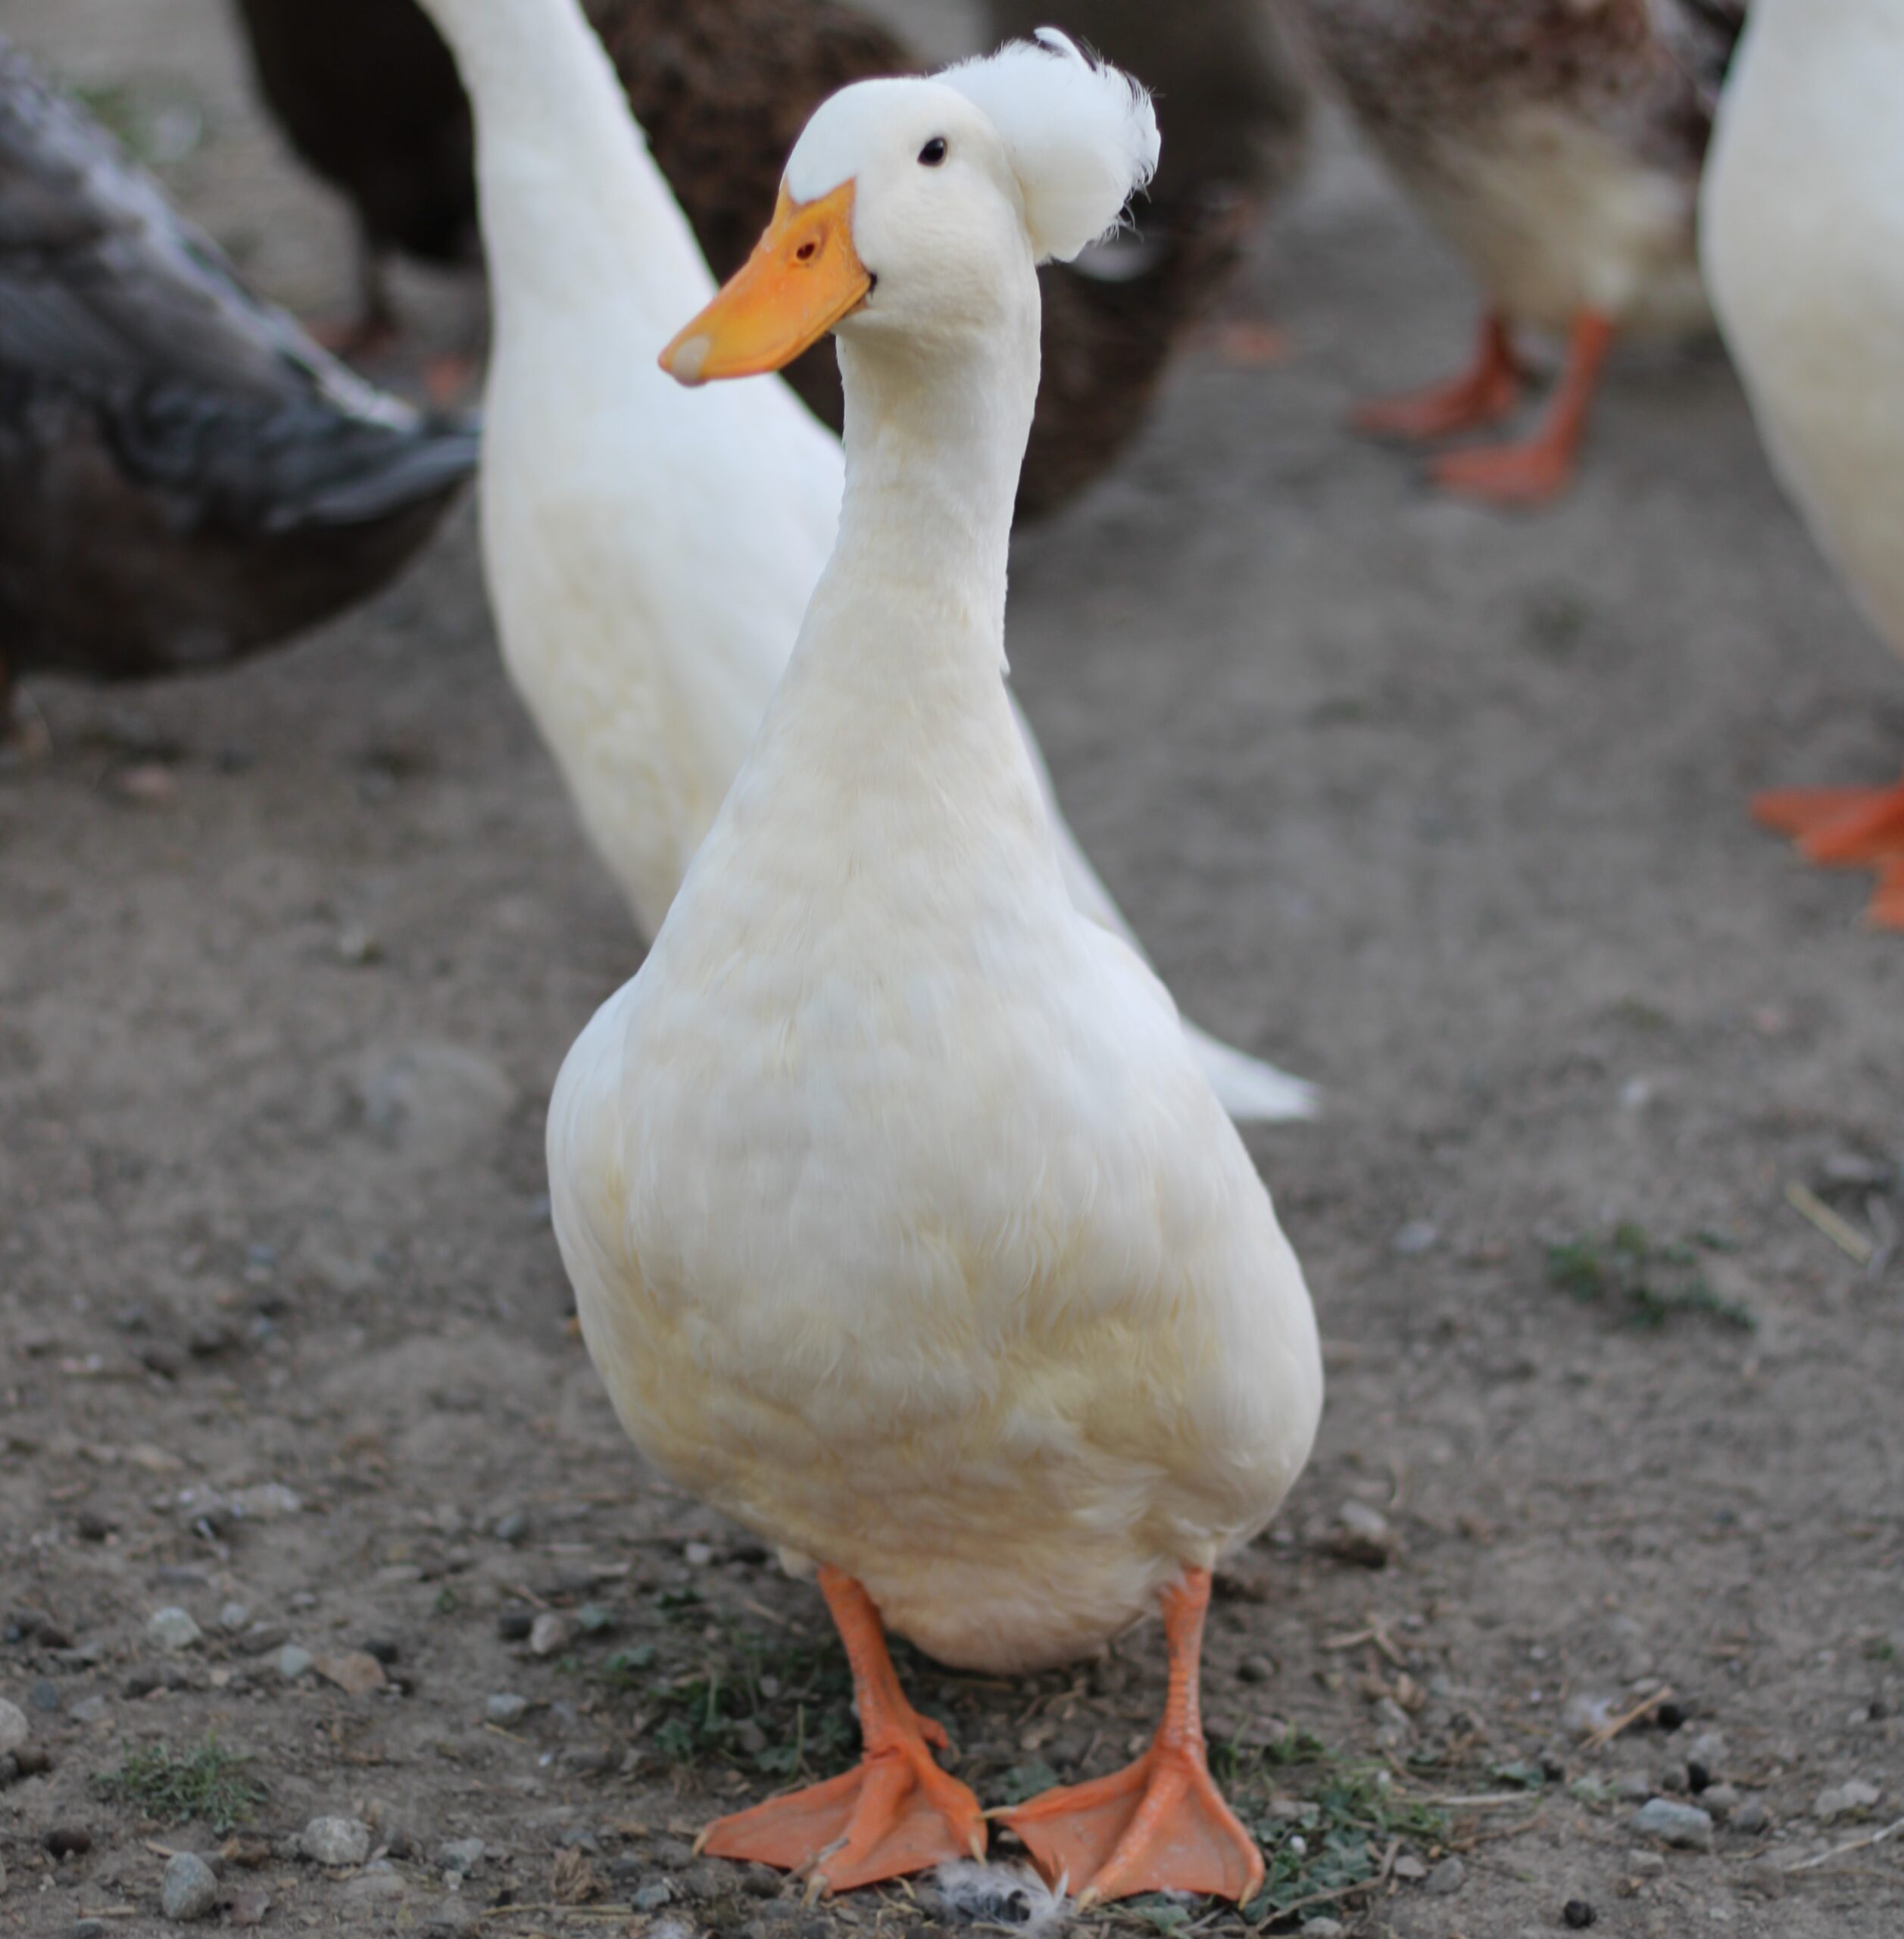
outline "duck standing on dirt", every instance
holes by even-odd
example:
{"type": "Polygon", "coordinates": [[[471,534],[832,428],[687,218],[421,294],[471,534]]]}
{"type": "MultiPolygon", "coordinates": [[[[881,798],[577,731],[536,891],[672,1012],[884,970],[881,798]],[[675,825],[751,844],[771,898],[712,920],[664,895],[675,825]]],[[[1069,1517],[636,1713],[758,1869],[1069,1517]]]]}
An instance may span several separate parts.
{"type": "MultiPolygon", "coordinates": [[[[1820,543],[1885,639],[1904,656],[1904,11],[1890,0],[1754,0],[1753,16],[1725,95],[1703,198],[1703,248],[1715,308],[1777,470],[1820,543]]],[[[1804,854],[1821,864],[1876,863],[1881,879],[1868,918],[1880,926],[1904,929],[1904,779],[1885,788],[1797,790],[1761,795],[1754,807],[1762,821],[1797,837],[1804,854]]]]}
{"type": "Polygon", "coordinates": [[[42,668],[111,681],[195,670],[233,660],[322,620],[373,593],[419,549],[477,464],[478,437],[467,426],[441,426],[363,382],[239,284],[215,244],[173,214],[159,190],[77,107],[46,86],[19,52],[0,39],[0,720],[12,676],[42,668]]]}
{"type": "Polygon", "coordinates": [[[818,1572],[852,1666],[866,1755],[857,1771],[722,1819],[703,1835],[707,1850],[805,1871],[816,1887],[850,1888],[983,1849],[979,1802],[932,1758],[944,1734],[906,1700],[883,1642],[888,1626],[954,1666],[1013,1673],[1087,1654],[1160,1603],[1171,1658],[1170,1696],[1153,1745],[1127,1770],[1019,1806],[1003,1820],[1087,1902],[1163,1888],[1250,1896],[1264,1868],[1209,1775],[1197,1697],[1201,1631],[1213,1564],[1265,1525],[1306,1460],[1322,1402],[1317,1333],[1302,1273],[1244,1147],[1188,1049],[1168,995],[1135,952],[1076,910],[1004,678],[1004,586],[1014,494],[1038,381],[1038,259],[1075,254],[1107,230],[1155,161],[1156,129],[1143,92],[1057,36],[922,79],[856,85],[823,106],[794,148],[773,223],[748,263],[667,347],[665,367],[691,384],[772,370],[835,328],[847,394],[846,485],[838,540],[767,717],[640,973],[598,1012],[564,1063],[548,1122],[552,1210],[588,1347],[630,1436],[661,1469],[818,1572]]]}
{"type": "MultiPolygon", "coordinates": [[[[1237,262],[1253,204],[1232,194],[1227,173],[1247,152],[1263,193],[1282,178],[1300,141],[1301,103],[1284,70],[1269,71],[1239,48],[1229,88],[1211,87],[1204,56],[1197,98],[1166,111],[1199,123],[1185,145],[1203,161],[1182,170],[1138,245],[1046,271],[1046,382],[1021,482],[1020,515],[1040,517],[1058,509],[1113,464],[1146,420],[1163,373],[1185,333],[1209,314],[1237,262]]],[[[771,214],[785,154],[818,104],[854,80],[919,71],[919,57],[886,28],[835,0],[587,0],[586,13],[609,52],[632,109],[718,277],[737,267],[771,214]]],[[[443,43],[417,0],[240,0],[262,91],[301,153],[351,198],[364,243],[367,321],[389,320],[375,266],[390,245],[442,256],[475,207],[468,105],[445,87],[443,43]]],[[[838,430],[841,408],[836,361],[822,345],[783,373],[817,416],[838,430]]],[[[1258,0],[1197,0],[1201,14],[1258,0]]],[[[1171,33],[1152,26],[1146,39],[1169,42],[1171,33]]],[[[1104,0],[1074,0],[1088,11],[1104,0]]]]}
{"type": "Polygon", "coordinates": [[[1513,336],[1523,326],[1567,337],[1565,370],[1542,426],[1526,442],[1467,449],[1438,459],[1432,474],[1447,489],[1500,504],[1524,507],[1551,501],[1569,484],[1605,358],[1617,335],[1693,334],[1710,323],[1696,263],[1694,209],[1713,104],[1744,13],[1743,0],[1291,0],[1353,111],[1397,180],[1482,283],[1487,303],[1473,366],[1454,379],[1420,392],[1363,406],[1356,422],[1374,432],[1425,441],[1493,425],[1516,408],[1523,374],[1513,336]]]}

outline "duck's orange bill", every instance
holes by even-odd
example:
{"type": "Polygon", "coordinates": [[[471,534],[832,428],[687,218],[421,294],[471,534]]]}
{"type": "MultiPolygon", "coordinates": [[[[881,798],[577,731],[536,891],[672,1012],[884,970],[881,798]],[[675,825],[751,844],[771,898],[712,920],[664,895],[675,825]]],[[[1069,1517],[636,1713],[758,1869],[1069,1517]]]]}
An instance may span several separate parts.
{"type": "Polygon", "coordinates": [[[783,184],[773,221],[747,261],[660,354],[660,367],[685,386],[779,370],[863,303],[873,280],[858,258],[851,236],[854,184],[850,180],[822,197],[804,204],[794,202],[783,184]]]}

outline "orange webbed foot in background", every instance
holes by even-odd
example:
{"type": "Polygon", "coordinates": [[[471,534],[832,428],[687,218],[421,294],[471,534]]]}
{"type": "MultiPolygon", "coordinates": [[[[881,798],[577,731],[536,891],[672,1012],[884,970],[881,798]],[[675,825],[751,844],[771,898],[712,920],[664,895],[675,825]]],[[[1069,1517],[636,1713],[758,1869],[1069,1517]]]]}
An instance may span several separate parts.
{"type": "Polygon", "coordinates": [[[704,1832],[696,1849],[718,1857],[757,1862],[807,1875],[816,1891],[845,1890],[928,1869],[946,1859],[982,1856],[987,1841],[984,1816],[972,1791],[937,1766],[931,1749],[948,1745],[944,1729],[915,1712],[901,1692],[886,1648],[879,1613],[860,1585],[838,1571],[822,1566],[819,1581],[848,1653],[864,1747],[863,1761],[854,1771],[718,1820],[704,1832]]]}
{"type": "Polygon", "coordinates": [[[1350,420],[1356,429],[1372,435],[1422,442],[1487,426],[1509,415],[1519,404],[1522,373],[1504,318],[1491,311],[1484,320],[1475,358],[1469,370],[1440,384],[1393,398],[1368,401],[1355,408],[1350,420]]]}
{"type": "Polygon", "coordinates": [[[1867,909],[1865,920],[1870,927],[1904,932],[1904,855],[1891,859],[1881,868],[1877,889],[1867,909]]]}
{"type": "Polygon", "coordinates": [[[1266,1873],[1260,1853],[1220,1794],[1207,1767],[1197,1694],[1201,1638],[1211,1584],[1209,1571],[1194,1569],[1162,1599],[1170,1656],[1170,1682],[1164,1718],[1150,1747],[1135,1763],[1106,1778],[1050,1791],[998,1816],[1025,1844],[1048,1883],[1068,1878],[1080,1907],[1150,1891],[1175,1890],[1213,1894],[1241,1903],[1259,1890],[1266,1873]]]}
{"type": "Polygon", "coordinates": [[[1571,336],[1566,367],[1543,423],[1534,437],[1522,442],[1459,451],[1438,459],[1431,470],[1434,481],[1445,489],[1504,508],[1528,508],[1548,504],[1564,493],[1572,482],[1602,367],[1613,339],[1614,328],[1606,319],[1589,312],[1578,318],[1571,336]]]}
{"type": "Polygon", "coordinates": [[[1823,865],[1852,865],[1889,860],[1904,854],[1904,779],[1887,788],[1784,790],[1759,794],[1752,804],[1753,816],[1764,826],[1795,838],[1808,859],[1823,865]]]}

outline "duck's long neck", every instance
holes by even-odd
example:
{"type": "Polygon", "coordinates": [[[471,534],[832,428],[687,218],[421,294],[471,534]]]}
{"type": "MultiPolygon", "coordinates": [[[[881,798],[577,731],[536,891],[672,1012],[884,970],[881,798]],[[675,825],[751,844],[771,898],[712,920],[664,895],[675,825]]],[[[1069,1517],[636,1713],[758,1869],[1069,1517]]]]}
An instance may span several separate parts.
{"type": "Polygon", "coordinates": [[[791,661],[726,812],[736,829],[759,832],[779,869],[789,851],[851,856],[856,879],[925,882],[943,899],[960,881],[996,889],[1041,870],[1058,880],[1047,817],[1004,686],[1004,614],[1011,511],[1038,385],[1037,288],[1027,252],[1025,314],[1016,326],[957,356],[924,356],[855,330],[840,344],[845,396],[846,486],[836,548],[813,595],[791,661]]]}
{"type": "Polygon", "coordinates": [[[611,292],[638,301],[651,290],[657,322],[672,329],[680,311],[713,285],[691,233],[632,116],[614,68],[576,0],[424,0],[451,48],[475,108],[483,233],[500,327],[507,329],[513,310],[532,302],[544,314],[585,313],[611,292]]]}
{"type": "Polygon", "coordinates": [[[845,398],[845,490],[836,548],[814,597],[800,649],[879,704],[904,696],[909,709],[978,698],[1003,717],[1004,626],[1009,545],[1014,500],[1038,389],[1038,347],[1035,283],[1027,272],[1029,300],[1012,326],[951,353],[920,354],[909,343],[849,336],[839,345],[845,398]]]}

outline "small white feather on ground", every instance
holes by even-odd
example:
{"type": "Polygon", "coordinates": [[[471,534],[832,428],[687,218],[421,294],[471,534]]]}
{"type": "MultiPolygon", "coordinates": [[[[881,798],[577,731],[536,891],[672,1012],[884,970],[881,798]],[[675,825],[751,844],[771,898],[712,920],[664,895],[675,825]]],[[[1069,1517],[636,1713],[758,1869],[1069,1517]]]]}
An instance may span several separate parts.
{"type": "Polygon", "coordinates": [[[1061,1930],[1068,1914],[1068,1900],[1063,1893],[1051,1890],[1027,1866],[960,1860],[941,1864],[935,1876],[949,1916],[963,1922],[1010,1927],[1032,1939],[1061,1930]]]}

